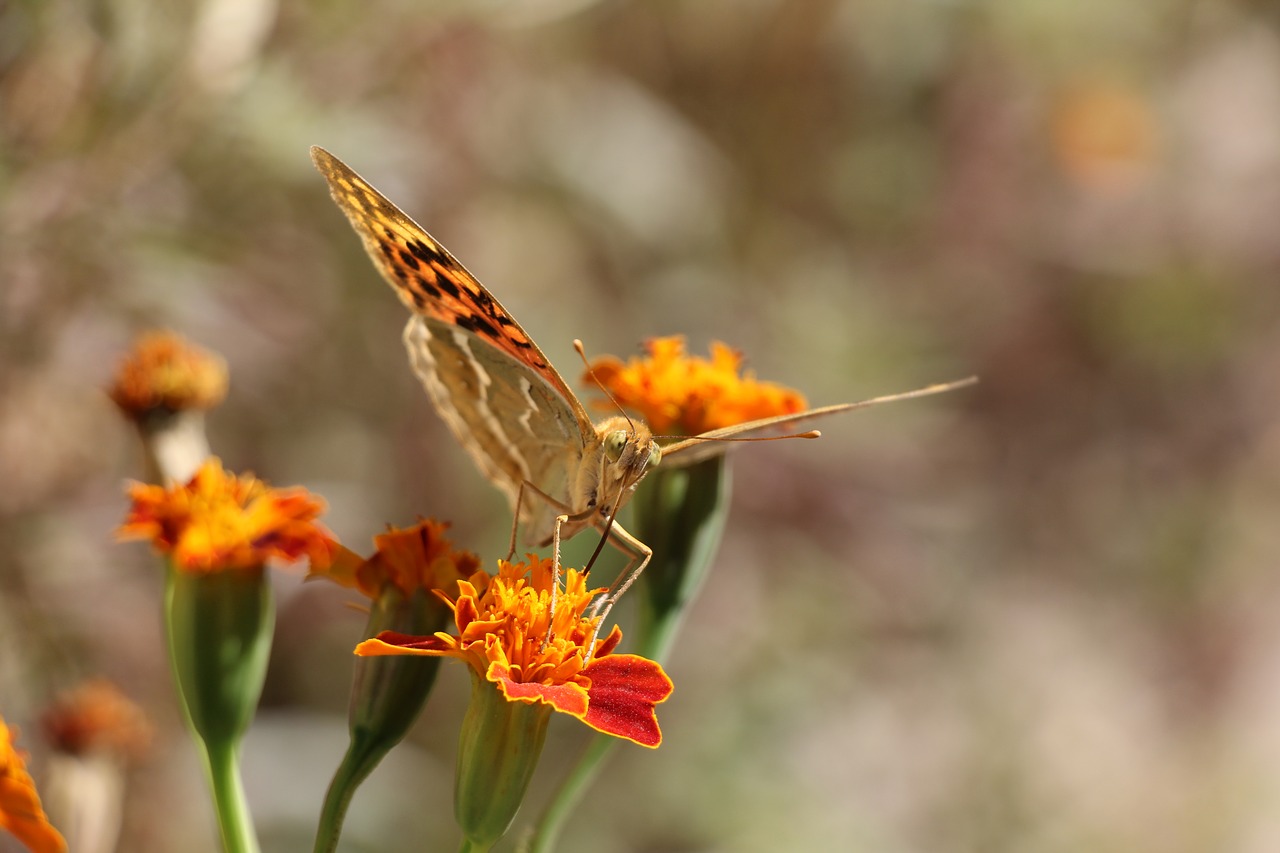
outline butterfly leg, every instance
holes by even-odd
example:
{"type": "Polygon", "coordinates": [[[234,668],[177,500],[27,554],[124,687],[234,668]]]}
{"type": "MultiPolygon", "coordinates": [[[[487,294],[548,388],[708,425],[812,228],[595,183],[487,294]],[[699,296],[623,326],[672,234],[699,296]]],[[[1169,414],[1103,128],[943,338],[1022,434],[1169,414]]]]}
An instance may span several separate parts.
{"type": "Polygon", "coordinates": [[[593,604],[589,611],[590,616],[598,619],[589,647],[594,651],[598,635],[613,606],[630,587],[641,574],[653,555],[653,550],[614,521],[605,531],[605,535],[610,543],[630,557],[628,564],[615,580],[606,593],[593,604]]]}
{"type": "Polygon", "coordinates": [[[593,508],[574,514],[569,506],[549,495],[532,482],[525,480],[520,483],[515,504],[515,520],[513,526],[510,550],[513,557],[515,551],[516,529],[518,525],[522,503],[526,489],[561,512],[556,516],[552,537],[553,559],[553,581],[551,593],[550,612],[551,616],[543,646],[550,641],[554,620],[555,609],[561,580],[561,560],[560,555],[561,529],[566,524],[572,523],[577,524],[590,519],[596,513],[593,508]]]}
{"type": "MultiPolygon", "coordinates": [[[[555,518],[552,541],[553,551],[553,582],[550,608],[551,620],[544,643],[550,641],[554,620],[556,600],[560,584],[561,572],[560,544],[562,540],[561,530],[564,525],[571,523],[577,524],[587,520],[594,516],[596,511],[592,508],[579,513],[567,513],[563,512],[555,518]]],[[[558,507],[564,506],[553,502],[558,507]]]]}
{"type": "Polygon", "coordinates": [[[509,545],[509,549],[506,559],[509,563],[513,558],[516,550],[519,523],[524,497],[525,488],[527,481],[522,481],[518,489],[514,507],[513,521],[509,545]]]}
{"type": "Polygon", "coordinates": [[[561,559],[560,555],[561,529],[562,525],[568,522],[569,516],[560,513],[555,519],[552,548],[553,552],[553,580],[547,630],[543,643],[544,648],[550,641],[554,625],[555,612],[559,588],[561,581],[561,559]]]}

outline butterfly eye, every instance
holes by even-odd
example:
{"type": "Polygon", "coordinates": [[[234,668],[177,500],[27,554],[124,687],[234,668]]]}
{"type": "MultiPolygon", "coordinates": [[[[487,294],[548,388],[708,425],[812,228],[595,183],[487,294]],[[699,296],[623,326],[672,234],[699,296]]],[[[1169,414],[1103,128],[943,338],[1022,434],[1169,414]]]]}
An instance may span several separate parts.
{"type": "Polygon", "coordinates": [[[650,469],[656,467],[661,460],[661,448],[655,443],[651,443],[649,455],[646,464],[646,469],[650,469]]]}
{"type": "Polygon", "coordinates": [[[628,436],[626,430],[616,430],[609,433],[606,437],[604,443],[604,448],[606,455],[611,462],[617,462],[620,458],[623,451],[626,447],[628,436]]]}

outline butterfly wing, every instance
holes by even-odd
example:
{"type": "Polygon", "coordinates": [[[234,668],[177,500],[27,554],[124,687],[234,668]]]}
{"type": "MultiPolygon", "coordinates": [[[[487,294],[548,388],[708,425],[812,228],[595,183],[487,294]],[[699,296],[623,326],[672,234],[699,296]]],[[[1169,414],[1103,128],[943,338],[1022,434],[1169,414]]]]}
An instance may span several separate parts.
{"type": "Polygon", "coordinates": [[[957,381],[932,385],[911,391],[882,396],[852,403],[831,405],[796,413],[755,420],[703,433],[697,436],[682,439],[662,448],[662,465],[683,467],[724,452],[724,445],[716,440],[759,438],[781,433],[820,418],[885,403],[933,395],[975,384],[978,377],[970,377],[957,381]]]}
{"type": "MultiPolygon", "coordinates": [[[[515,503],[521,482],[532,482],[545,493],[565,503],[569,498],[568,477],[582,455],[582,437],[559,392],[540,375],[469,331],[429,317],[414,316],[405,327],[404,338],[412,366],[446,424],[483,473],[515,503]]],[[[530,540],[539,541],[550,534],[556,509],[527,492],[520,508],[530,540]]]]}
{"type": "MultiPolygon", "coordinates": [[[[338,159],[321,148],[311,148],[313,161],[327,180],[333,198],[357,232],[376,267],[414,314],[403,335],[413,365],[441,416],[487,478],[514,500],[522,481],[532,482],[553,498],[567,497],[566,474],[596,435],[585,409],[531,338],[490,293],[441,245],[389,200],[338,159]]],[[[551,512],[545,502],[530,499],[523,509],[535,529],[544,526],[540,517],[551,512]]]]}
{"type": "Polygon", "coordinates": [[[470,332],[477,339],[501,351],[536,374],[557,391],[587,436],[592,434],[590,419],[579,401],[533,340],[499,303],[445,248],[394,204],[340,160],[320,147],[311,147],[313,162],[326,178],[332,196],[362,240],[371,260],[404,303],[415,313],[470,332]]]}

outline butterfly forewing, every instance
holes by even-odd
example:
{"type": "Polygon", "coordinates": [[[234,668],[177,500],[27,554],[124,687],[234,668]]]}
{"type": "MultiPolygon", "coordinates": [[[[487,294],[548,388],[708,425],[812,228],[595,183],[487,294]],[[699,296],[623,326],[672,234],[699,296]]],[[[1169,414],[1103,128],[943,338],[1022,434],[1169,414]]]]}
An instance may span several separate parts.
{"type": "Polygon", "coordinates": [[[582,499],[570,491],[587,456],[583,450],[597,439],[586,411],[531,338],[490,293],[443,247],[394,204],[338,159],[318,147],[312,149],[313,160],[328,182],[333,197],[361,239],[377,269],[414,314],[403,335],[411,362],[443,419],[482,472],[514,502],[522,484],[530,484],[559,504],[558,508],[531,495],[520,504],[527,537],[538,543],[550,538],[557,511],[583,509],[582,499]]]}
{"type": "Polygon", "coordinates": [[[591,432],[590,418],[539,348],[507,311],[452,255],[400,209],[345,164],[321,148],[311,148],[313,161],[327,180],[333,198],[350,221],[379,271],[413,312],[470,332],[538,374],[561,395],[585,435],[591,432]]]}

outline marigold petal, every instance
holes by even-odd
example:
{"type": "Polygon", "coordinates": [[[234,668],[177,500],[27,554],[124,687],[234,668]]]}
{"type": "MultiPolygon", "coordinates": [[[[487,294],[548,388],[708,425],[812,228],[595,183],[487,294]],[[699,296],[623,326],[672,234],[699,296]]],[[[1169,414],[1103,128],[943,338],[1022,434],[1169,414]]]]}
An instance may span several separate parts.
{"type": "Polygon", "coordinates": [[[442,655],[460,654],[455,641],[446,634],[428,635],[412,635],[391,631],[383,631],[375,637],[364,641],[357,645],[355,654],[362,656],[413,655],[437,656],[442,655]]]}
{"type": "Polygon", "coordinates": [[[24,780],[0,778],[0,827],[13,835],[34,853],[58,853],[67,849],[65,841],[60,834],[48,821],[42,809],[35,787],[24,780]]]}
{"type": "Polygon", "coordinates": [[[447,634],[402,634],[397,631],[383,631],[376,637],[367,640],[355,648],[373,643],[379,651],[356,652],[362,654],[411,654],[424,653],[435,654],[456,651],[457,643],[447,634]]]}
{"type": "Polygon", "coordinates": [[[152,728],[141,708],[130,700],[112,683],[104,679],[91,679],[62,694],[43,713],[41,721],[46,740],[58,750],[76,755],[104,752],[126,758],[137,758],[144,754],[152,739],[152,728]]]}
{"type": "Polygon", "coordinates": [[[7,725],[0,718],[0,828],[13,834],[34,853],[65,853],[67,845],[60,833],[48,822],[32,778],[26,769],[24,753],[14,748],[11,734],[7,725]]]}
{"type": "Polygon", "coordinates": [[[352,567],[345,555],[338,555],[336,570],[322,573],[340,584],[357,588],[371,599],[378,597],[388,585],[394,585],[407,599],[420,589],[452,591],[457,581],[473,574],[479,564],[478,556],[469,552],[454,549],[452,543],[444,534],[448,523],[427,518],[407,528],[389,527],[385,532],[374,537],[375,553],[367,560],[360,560],[352,567]]]}
{"type": "Polygon", "coordinates": [[[466,633],[469,626],[474,622],[478,620],[480,616],[474,595],[467,595],[458,599],[455,605],[455,623],[461,635],[466,633]]]}
{"type": "Polygon", "coordinates": [[[589,378],[602,385],[611,386],[619,377],[625,368],[624,362],[616,356],[604,355],[593,360],[590,365],[589,378]]]}
{"type": "Polygon", "coordinates": [[[643,746],[657,748],[662,739],[656,716],[656,705],[666,700],[673,690],[673,683],[658,663],[635,655],[623,654],[594,659],[582,673],[592,681],[588,691],[589,707],[583,721],[599,731],[621,737],[643,746]]]}
{"type": "Polygon", "coordinates": [[[327,566],[322,569],[312,564],[307,579],[326,578],[344,587],[351,588],[358,588],[359,584],[357,577],[360,568],[366,561],[357,553],[335,542],[332,557],[327,566]]]}
{"type": "Polygon", "coordinates": [[[459,631],[459,640],[462,645],[468,645],[484,641],[488,636],[501,632],[506,623],[505,619],[497,618],[484,620],[482,619],[474,618],[466,624],[466,628],[459,631]]]}
{"type": "Polygon", "coordinates": [[[485,677],[497,686],[508,700],[548,704],[556,710],[584,720],[589,712],[588,691],[575,682],[551,684],[518,681],[513,678],[509,667],[497,662],[490,664],[485,677]]]}
{"type": "Polygon", "coordinates": [[[761,418],[800,411],[805,408],[804,398],[798,392],[777,384],[759,381],[751,371],[742,372],[742,354],[721,342],[712,342],[710,358],[686,355],[682,336],[650,339],[645,345],[647,356],[623,362],[612,356],[601,356],[591,363],[588,376],[608,391],[613,400],[599,402],[602,407],[612,407],[616,403],[640,413],[654,432],[660,434],[675,432],[688,435],[695,435],[761,418]]]}
{"type": "Polygon", "coordinates": [[[108,395],[128,417],[139,419],[151,410],[162,408],[175,411],[212,408],[221,402],[226,393],[228,381],[225,361],[215,353],[193,345],[172,332],[157,332],[141,336],[120,367],[108,395]]]}
{"type": "Polygon", "coordinates": [[[615,624],[609,634],[597,644],[595,651],[594,656],[598,658],[610,655],[620,642],[622,638],[622,632],[620,627],[615,624]]]}
{"type": "Polygon", "coordinates": [[[337,545],[330,533],[315,521],[325,507],[324,501],[302,489],[273,490],[250,476],[238,477],[224,470],[219,459],[213,458],[206,461],[188,483],[168,488],[133,483],[129,488],[132,505],[123,525],[116,531],[119,538],[151,538],[154,548],[170,555],[177,566],[188,571],[202,572],[259,567],[272,557],[293,561],[307,555],[319,568],[328,564],[337,553],[337,545]]]}

